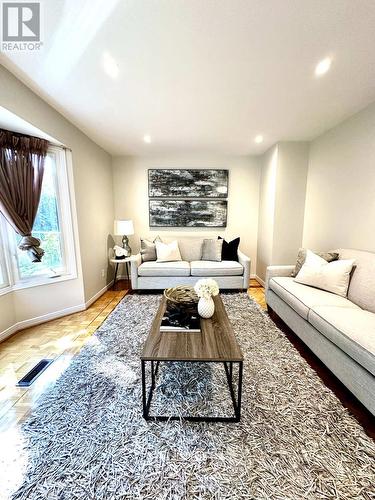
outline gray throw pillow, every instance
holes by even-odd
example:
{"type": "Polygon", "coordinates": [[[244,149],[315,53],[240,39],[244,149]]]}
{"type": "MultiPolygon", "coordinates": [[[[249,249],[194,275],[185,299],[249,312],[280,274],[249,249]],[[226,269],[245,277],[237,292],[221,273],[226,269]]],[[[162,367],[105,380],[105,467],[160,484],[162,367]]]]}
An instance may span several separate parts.
{"type": "Polygon", "coordinates": [[[220,262],[222,259],[222,250],[223,240],[213,239],[203,239],[202,256],[202,260],[212,261],[216,261],[220,262]]]}
{"type": "MultiPolygon", "coordinates": [[[[291,274],[291,277],[296,277],[305,262],[306,258],[306,250],[308,250],[304,248],[300,248],[298,253],[297,260],[294,270],[291,274]]],[[[339,259],[339,253],[335,252],[313,252],[328,262],[331,262],[339,259]]]]}
{"type": "Polygon", "coordinates": [[[141,239],[141,246],[140,251],[142,259],[143,262],[152,261],[156,261],[157,257],[156,252],[156,247],[155,242],[158,241],[162,241],[160,237],[158,236],[157,236],[154,241],[153,241],[146,239],[141,239]]]}

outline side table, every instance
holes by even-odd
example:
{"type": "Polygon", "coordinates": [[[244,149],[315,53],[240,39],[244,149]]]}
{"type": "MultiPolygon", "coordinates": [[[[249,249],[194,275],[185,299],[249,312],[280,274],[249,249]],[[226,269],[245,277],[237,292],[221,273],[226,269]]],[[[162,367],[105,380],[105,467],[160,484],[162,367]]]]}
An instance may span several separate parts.
{"type": "Polygon", "coordinates": [[[111,264],[115,264],[115,273],[113,286],[115,285],[117,277],[118,269],[119,265],[121,264],[125,264],[127,277],[127,278],[129,282],[129,270],[128,266],[130,261],[131,263],[132,257],[130,256],[123,259],[110,258],[109,260],[111,264]]]}

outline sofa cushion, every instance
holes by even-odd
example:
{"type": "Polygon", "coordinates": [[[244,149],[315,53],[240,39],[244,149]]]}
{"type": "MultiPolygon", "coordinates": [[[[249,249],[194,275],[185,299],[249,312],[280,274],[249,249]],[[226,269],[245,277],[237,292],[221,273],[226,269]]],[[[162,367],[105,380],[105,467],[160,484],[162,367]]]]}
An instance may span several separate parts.
{"type": "Polygon", "coordinates": [[[309,318],[309,322],[321,333],[371,373],[375,376],[375,314],[359,308],[345,308],[333,306],[316,306],[310,311],[309,318]]]}
{"type": "Polygon", "coordinates": [[[140,251],[141,257],[142,255],[142,260],[143,262],[150,261],[155,261],[157,257],[156,254],[156,247],[155,242],[158,241],[162,241],[160,237],[156,236],[155,240],[150,240],[145,238],[141,238],[140,251]]]}
{"type": "Polygon", "coordinates": [[[188,237],[184,238],[178,238],[178,242],[182,260],[189,262],[196,260],[200,260],[202,258],[202,254],[203,238],[188,237]]]}
{"type": "Polygon", "coordinates": [[[182,260],[181,255],[179,249],[177,239],[169,243],[165,243],[161,241],[155,241],[157,258],[157,262],[169,262],[180,261],[182,260]]]}
{"type": "Polygon", "coordinates": [[[308,250],[306,252],[306,260],[296,277],[294,278],[296,282],[314,287],[331,292],[346,298],[352,270],[355,261],[354,259],[346,260],[340,259],[329,263],[318,255],[308,250]]]}
{"type": "Polygon", "coordinates": [[[222,253],[223,239],[204,239],[202,249],[202,260],[215,261],[220,262],[222,259],[222,253]]]}
{"type": "Polygon", "coordinates": [[[362,308],[375,313],[375,253],[364,251],[348,249],[340,249],[340,259],[355,259],[355,264],[348,290],[348,298],[353,302],[362,308]]]}
{"type": "Polygon", "coordinates": [[[243,266],[237,262],[233,261],[223,261],[219,262],[209,261],[191,261],[191,276],[226,276],[243,275],[243,266]]]}
{"type": "MultiPolygon", "coordinates": [[[[292,277],[296,277],[305,262],[307,253],[307,249],[305,248],[300,248],[297,257],[297,259],[295,267],[290,276],[292,277]]],[[[339,253],[337,252],[314,252],[314,253],[328,262],[336,261],[339,257],[339,253]]]]}
{"type": "Polygon", "coordinates": [[[320,305],[330,305],[340,307],[346,307],[354,309],[359,309],[358,307],[347,299],[329,292],[325,291],[295,282],[293,277],[278,277],[270,279],[269,288],[272,290],[291,307],[302,317],[307,321],[310,308],[320,305]]]}
{"type": "Polygon", "coordinates": [[[217,238],[223,240],[222,253],[222,260],[238,261],[238,250],[240,242],[240,237],[238,237],[229,242],[228,242],[220,236],[217,238]]]}
{"type": "Polygon", "coordinates": [[[174,277],[179,276],[190,276],[190,266],[188,262],[184,261],[166,262],[161,262],[151,261],[142,263],[138,268],[138,275],[145,277],[157,277],[170,276],[174,277]]]}

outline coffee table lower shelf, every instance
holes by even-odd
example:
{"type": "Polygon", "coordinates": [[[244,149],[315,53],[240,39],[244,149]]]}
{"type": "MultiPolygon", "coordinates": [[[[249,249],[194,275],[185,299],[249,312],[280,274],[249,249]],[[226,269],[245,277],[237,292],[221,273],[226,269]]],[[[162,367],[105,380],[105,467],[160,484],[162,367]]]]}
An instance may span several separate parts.
{"type": "MultiPolygon", "coordinates": [[[[150,415],[149,412],[156,383],[156,378],[160,361],[141,360],[142,380],[143,417],[147,420],[156,420],[160,421],[177,420],[185,420],[197,422],[239,422],[241,415],[242,382],[243,374],[243,361],[204,361],[211,363],[222,363],[224,366],[229,390],[233,405],[234,416],[230,417],[222,416],[184,416],[150,415]],[[151,385],[147,393],[146,372],[147,363],[150,363],[151,373],[151,385]],[[233,365],[238,364],[238,383],[236,392],[233,382],[233,365]],[[234,393],[237,392],[237,397],[234,393]]],[[[187,361],[182,362],[203,362],[199,360],[195,361],[191,360],[187,361]]],[[[174,362],[179,362],[175,360],[170,360],[174,362]]],[[[164,361],[169,362],[168,359],[164,361]]]]}

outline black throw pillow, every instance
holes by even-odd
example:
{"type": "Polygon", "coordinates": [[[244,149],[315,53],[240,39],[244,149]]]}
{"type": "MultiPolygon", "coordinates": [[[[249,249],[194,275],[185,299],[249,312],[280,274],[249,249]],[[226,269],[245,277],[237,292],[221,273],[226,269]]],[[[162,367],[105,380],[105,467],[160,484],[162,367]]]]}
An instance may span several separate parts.
{"type": "Polygon", "coordinates": [[[219,236],[218,239],[223,239],[222,254],[222,260],[238,261],[238,254],[237,254],[240,241],[240,237],[237,238],[229,242],[219,236]]]}

